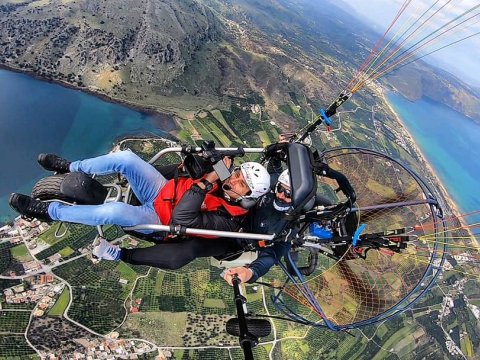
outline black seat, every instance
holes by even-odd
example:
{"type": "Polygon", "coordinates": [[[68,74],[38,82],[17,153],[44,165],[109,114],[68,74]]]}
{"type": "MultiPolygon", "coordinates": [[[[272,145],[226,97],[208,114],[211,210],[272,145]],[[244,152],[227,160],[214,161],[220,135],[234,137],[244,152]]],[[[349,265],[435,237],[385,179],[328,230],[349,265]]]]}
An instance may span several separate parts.
{"type": "Polygon", "coordinates": [[[291,183],[293,211],[290,211],[290,214],[296,213],[300,213],[309,203],[315,197],[317,188],[317,180],[314,171],[313,163],[314,161],[312,152],[307,146],[297,143],[289,143],[287,150],[287,155],[288,165],[291,183]]]}

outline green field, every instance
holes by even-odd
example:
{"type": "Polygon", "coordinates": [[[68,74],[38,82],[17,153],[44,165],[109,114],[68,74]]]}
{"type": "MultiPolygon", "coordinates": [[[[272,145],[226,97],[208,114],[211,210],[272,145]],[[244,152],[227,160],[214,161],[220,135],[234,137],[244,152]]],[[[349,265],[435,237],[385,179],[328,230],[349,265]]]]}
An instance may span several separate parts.
{"type": "Polygon", "coordinates": [[[397,344],[396,343],[394,347],[393,350],[397,355],[400,359],[406,359],[408,354],[410,354],[415,351],[415,344],[413,336],[405,336],[404,338],[399,340],[397,344]]]}
{"type": "Polygon", "coordinates": [[[396,273],[390,272],[389,273],[385,273],[382,277],[385,279],[391,288],[397,291],[402,287],[402,282],[401,280],[396,273]]]}
{"type": "Polygon", "coordinates": [[[22,335],[0,334],[0,359],[5,360],[18,360],[35,359],[39,359],[34,350],[27,343],[23,334],[22,335]]]}
{"type": "Polygon", "coordinates": [[[0,311],[0,333],[23,333],[25,330],[29,321],[30,315],[29,311],[0,311]]]}
{"type": "Polygon", "coordinates": [[[20,244],[10,249],[13,258],[14,258],[20,262],[25,262],[33,260],[29,253],[27,248],[26,248],[25,244],[20,244]]]}
{"type": "Polygon", "coordinates": [[[369,190],[374,193],[382,196],[386,198],[395,198],[396,195],[393,189],[384,185],[381,184],[372,179],[368,179],[366,184],[369,190]]]}
{"type": "Polygon", "coordinates": [[[379,326],[378,327],[376,333],[379,337],[380,338],[382,339],[388,331],[387,325],[383,324],[379,326]]]}
{"type": "MultiPolygon", "coordinates": [[[[411,335],[415,330],[415,325],[407,325],[398,331],[393,334],[388,340],[383,339],[382,349],[390,349],[398,346],[401,341],[409,337],[408,341],[405,341],[405,346],[414,342],[412,337],[411,339],[411,335]]],[[[385,358],[386,354],[385,350],[380,350],[375,356],[372,360],[380,360],[385,358]]],[[[404,351],[402,348],[398,348],[397,351],[404,353],[404,351]]]]}
{"type": "Polygon", "coordinates": [[[104,333],[111,331],[114,327],[118,326],[123,319],[125,312],[123,304],[126,296],[132,287],[132,284],[123,285],[119,283],[120,275],[115,269],[119,264],[115,262],[103,261],[93,265],[88,259],[82,257],[74,261],[62,265],[54,269],[54,273],[67,281],[72,287],[74,300],[69,310],[69,316],[73,319],[99,332],[104,333]],[[99,316],[99,309],[101,309],[101,316],[99,316]]]}
{"type": "Polygon", "coordinates": [[[67,286],[66,285],[61,294],[57,300],[52,308],[48,311],[48,315],[51,316],[62,316],[69,302],[70,298],[70,296],[69,291],[67,286]]]}
{"type": "Polygon", "coordinates": [[[309,348],[308,344],[305,340],[295,339],[289,339],[281,341],[281,347],[282,351],[283,359],[300,360],[308,358],[309,348]]]}
{"type": "Polygon", "coordinates": [[[232,144],[232,142],[217,125],[210,121],[209,120],[206,124],[206,125],[211,131],[221,142],[224,147],[230,147],[232,144]]]}
{"type": "Polygon", "coordinates": [[[183,359],[183,357],[185,350],[183,349],[177,349],[173,351],[174,355],[174,359],[183,359]]]}
{"type": "Polygon", "coordinates": [[[478,306],[476,307],[480,307],[480,299],[476,299],[468,301],[473,305],[478,306]]]}
{"type": "Polygon", "coordinates": [[[204,307],[209,308],[216,308],[225,309],[226,307],[224,301],[221,299],[219,299],[205,298],[203,305],[204,307]]]}
{"type": "Polygon", "coordinates": [[[350,349],[358,343],[358,339],[355,338],[355,337],[352,337],[345,339],[340,345],[337,350],[337,356],[339,359],[343,359],[346,354],[350,351],[350,349]]]}
{"type": "Polygon", "coordinates": [[[454,328],[458,326],[458,319],[454,318],[456,319],[454,321],[447,324],[446,329],[447,332],[454,328]]]}
{"type": "Polygon", "coordinates": [[[231,135],[236,138],[237,136],[235,132],[233,131],[224,118],[220,110],[212,110],[211,113],[215,118],[215,119],[219,121],[223,126],[230,134],[231,135]]]}
{"type": "Polygon", "coordinates": [[[251,293],[248,292],[245,294],[245,298],[246,296],[248,302],[259,301],[260,301],[263,299],[261,290],[259,289],[255,292],[253,292],[253,289],[251,293]]]}
{"type": "MultiPolygon", "coordinates": [[[[468,357],[472,357],[474,354],[472,341],[471,341],[469,336],[467,335],[463,337],[462,337],[460,341],[460,347],[463,353],[468,357]]],[[[462,329],[465,333],[466,331],[466,329],[465,324],[462,324],[462,329]]]]}
{"type": "Polygon", "coordinates": [[[159,295],[161,294],[161,290],[165,273],[166,272],[160,271],[159,270],[155,280],[154,293],[154,294],[159,295]]]}
{"type": "Polygon", "coordinates": [[[63,258],[67,257],[71,255],[75,252],[75,250],[68,246],[59,251],[59,253],[63,258]]]}
{"type": "Polygon", "coordinates": [[[262,143],[262,145],[263,147],[268,145],[269,144],[273,142],[269,137],[268,133],[265,131],[258,131],[257,133],[262,143]]]}
{"type": "MultiPolygon", "coordinates": [[[[64,230],[66,225],[64,223],[62,226],[61,222],[59,225],[55,224],[53,225],[39,236],[39,239],[43,240],[46,244],[52,245],[60,241],[61,239],[56,237],[55,234],[57,230],[61,225],[62,227],[61,231],[60,229],[60,234],[62,234],[64,230]]],[[[67,230],[67,234],[69,233],[67,230]]]]}
{"type": "Polygon", "coordinates": [[[131,282],[135,280],[137,276],[137,273],[127,264],[121,261],[120,261],[116,267],[115,270],[116,270],[120,273],[120,278],[125,279],[131,282]]]}
{"type": "Polygon", "coordinates": [[[353,346],[351,347],[356,349],[355,353],[352,354],[349,359],[355,359],[362,360],[365,358],[364,353],[365,348],[366,348],[368,343],[365,341],[361,341],[360,343],[353,346]]]}

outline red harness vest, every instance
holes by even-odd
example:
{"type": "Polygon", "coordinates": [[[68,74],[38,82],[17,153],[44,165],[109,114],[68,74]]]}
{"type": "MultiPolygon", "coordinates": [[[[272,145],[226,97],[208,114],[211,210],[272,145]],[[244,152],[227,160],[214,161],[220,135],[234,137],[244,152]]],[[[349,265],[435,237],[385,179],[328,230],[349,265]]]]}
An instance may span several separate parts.
{"type": "MultiPolygon", "coordinates": [[[[170,224],[173,211],[175,207],[182,198],[186,191],[198,182],[189,178],[179,177],[176,181],[173,179],[168,181],[163,187],[154,201],[154,208],[162,224],[166,225],[170,224]]],[[[222,207],[233,217],[246,215],[249,211],[237,205],[230,204],[224,199],[212,194],[219,187],[215,184],[212,190],[206,194],[205,199],[202,205],[201,211],[206,212],[215,211],[222,207]]]]}

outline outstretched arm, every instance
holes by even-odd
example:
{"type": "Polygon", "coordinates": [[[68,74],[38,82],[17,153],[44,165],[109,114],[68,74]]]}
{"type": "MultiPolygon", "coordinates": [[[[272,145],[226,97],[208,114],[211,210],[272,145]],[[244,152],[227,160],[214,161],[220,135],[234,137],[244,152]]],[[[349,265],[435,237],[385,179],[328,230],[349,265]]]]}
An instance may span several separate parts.
{"type": "Polygon", "coordinates": [[[237,274],[241,281],[244,282],[252,283],[267,273],[273,265],[277,264],[283,256],[287,254],[291,246],[290,243],[277,243],[272,246],[259,251],[259,255],[257,259],[252,262],[248,267],[239,267],[228,269],[225,273],[224,278],[231,286],[233,275],[237,274]]]}

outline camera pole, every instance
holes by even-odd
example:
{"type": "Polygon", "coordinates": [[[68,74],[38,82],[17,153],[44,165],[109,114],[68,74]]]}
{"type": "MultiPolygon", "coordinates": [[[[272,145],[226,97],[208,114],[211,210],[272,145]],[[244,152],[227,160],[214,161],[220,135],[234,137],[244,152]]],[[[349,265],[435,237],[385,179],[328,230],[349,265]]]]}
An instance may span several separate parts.
{"type": "Polygon", "coordinates": [[[245,360],[254,360],[252,349],[254,346],[258,344],[258,338],[250,333],[248,330],[246,318],[246,298],[241,294],[240,287],[240,280],[236,274],[232,280],[234,291],[234,299],[236,307],[238,320],[239,320],[239,328],[240,332],[239,337],[239,341],[244,353],[245,360]]]}

